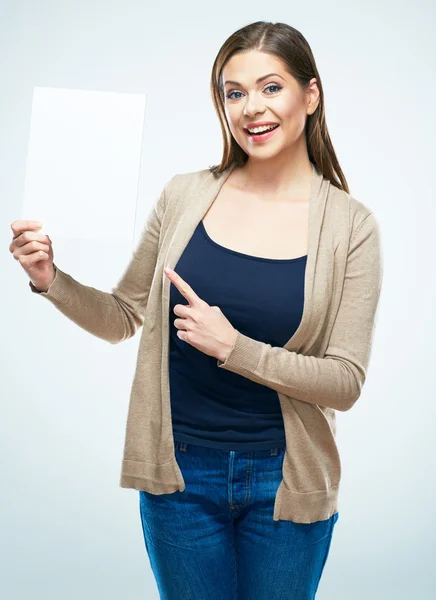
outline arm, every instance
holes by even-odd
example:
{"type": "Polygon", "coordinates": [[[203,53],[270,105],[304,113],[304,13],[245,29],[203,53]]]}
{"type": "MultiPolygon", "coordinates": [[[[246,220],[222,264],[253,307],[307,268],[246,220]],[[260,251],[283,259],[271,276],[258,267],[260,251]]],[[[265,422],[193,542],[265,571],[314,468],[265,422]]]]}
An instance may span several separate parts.
{"type": "Polygon", "coordinates": [[[174,177],[165,186],[149,214],[139,242],[126,269],[111,293],[101,291],[92,287],[81,284],[56,266],[55,278],[46,292],[39,292],[30,281],[29,285],[32,291],[49,300],[68,318],[90,333],[113,344],[123,341],[133,336],[139,327],[143,325],[145,309],[156,264],[161,223],[166,204],[166,192],[174,177]]]}
{"type": "Polygon", "coordinates": [[[309,403],[344,411],[349,410],[359,397],[366,378],[383,276],[382,251],[379,227],[372,212],[361,223],[353,234],[350,242],[342,298],[324,358],[304,355],[254,340],[239,332],[234,346],[224,362],[218,360],[218,367],[232,371],[293,398],[309,403]]]}

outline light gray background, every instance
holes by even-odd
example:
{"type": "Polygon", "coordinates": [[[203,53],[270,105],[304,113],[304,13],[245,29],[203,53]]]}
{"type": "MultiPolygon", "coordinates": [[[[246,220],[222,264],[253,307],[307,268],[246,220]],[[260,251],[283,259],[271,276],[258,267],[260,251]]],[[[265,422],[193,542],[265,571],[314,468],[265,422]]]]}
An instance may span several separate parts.
{"type": "MultiPolygon", "coordinates": [[[[338,521],[318,595],[319,600],[430,600],[436,593],[430,570],[435,563],[435,359],[435,193],[434,42],[435,10],[429,1],[411,2],[277,2],[267,11],[264,2],[206,4],[199,2],[150,3],[135,1],[2,1],[0,11],[0,162],[2,310],[1,468],[1,518],[0,596],[6,600],[158,599],[158,594],[142,538],[137,491],[118,488],[128,403],[140,334],[116,347],[81,330],[44,299],[31,293],[26,275],[7,249],[12,239],[10,223],[20,217],[33,85],[147,93],[146,142],[143,157],[136,237],[160,189],[173,174],[207,168],[221,159],[221,135],[209,92],[210,69],[220,46],[233,31],[255,20],[284,21],[299,29],[312,47],[324,86],[328,128],[352,195],[375,212],[382,230],[385,276],[368,378],[361,396],[351,411],[338,414],[338,441],[343,467],[338,521]]],[[[81,282],[109,292],[130,259],[131,246],[116,241],[54,241],[55,263],[81,282]]]]}

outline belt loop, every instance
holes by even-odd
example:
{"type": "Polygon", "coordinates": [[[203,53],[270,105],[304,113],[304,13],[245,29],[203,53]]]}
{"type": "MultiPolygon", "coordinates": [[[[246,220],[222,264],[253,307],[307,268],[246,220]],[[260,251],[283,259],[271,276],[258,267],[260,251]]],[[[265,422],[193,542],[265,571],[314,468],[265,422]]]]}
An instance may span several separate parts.
{"type": "Polygon", "coordinates": [[[273,448],[275,449],[270,449],[270,456],[274,456],[278,454],[278,448],[273,448]]]}

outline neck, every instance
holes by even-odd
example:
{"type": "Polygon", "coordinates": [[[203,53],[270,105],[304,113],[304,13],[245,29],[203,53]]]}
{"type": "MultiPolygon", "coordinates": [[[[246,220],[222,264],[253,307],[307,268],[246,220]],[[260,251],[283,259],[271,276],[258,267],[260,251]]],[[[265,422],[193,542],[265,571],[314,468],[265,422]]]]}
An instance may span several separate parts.
{"type": "Polygon", "coordinates": [[[244,166],[239,168],[239,171],[243,185],[244,190],[256,194],[268,196],[277,196],[300,197],[304,195],[312,179],[313,171],[312,163],[310,161],[306,150],[294,156],[285,155],[281,155],[263,159],[261,158],[250,156],[244,166]]]}

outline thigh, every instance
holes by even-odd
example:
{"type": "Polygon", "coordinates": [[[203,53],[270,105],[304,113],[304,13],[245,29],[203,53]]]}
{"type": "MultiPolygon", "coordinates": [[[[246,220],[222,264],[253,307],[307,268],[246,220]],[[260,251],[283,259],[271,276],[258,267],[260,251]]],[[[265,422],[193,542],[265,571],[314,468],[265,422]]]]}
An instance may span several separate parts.
{"type": "Polygon", "coordinates": [[[334,527],[339,515],[338,511],[328,519],[307,524],[273,519],[274,504],[276,493],[282,477],[283,452],[268,459],[268,463],[257,464],[255,458],[252,467],[252,480],[250,501],[235,521],[235,543],[239,600],[313,600],[329,553],[334,527]]]}
{"type": "Polygon", "coordinates": [[[309,524],[295,523],[288,521],[273,521],[271,516],[264,522],[253,512],[249,512],[236,526],[235,541],[237,560],[237,571],[239,600],[313,600],[328,556],[332,538],[334,525],[338,518],[338,512],[326,520],[309,524]]]}
{"type": "Polygon", "coordinates": [[[159,591],[161,600],[197,600],[201,598],[212,600],[236,600],[236,572],[233,524],[205,489],[204,482],[218,475],[206,472],[210,467],[210,463],[202,461],[196,452],[194,469],[190,467],[190,453],[181,451],[177,442],[175,448],[177,459],[184,476],[186,486],[183,492],[178,491],[170,494],[154,495],[144,491],[139,492],[140,513],[145,544],[151,566],[159,591]]]}

